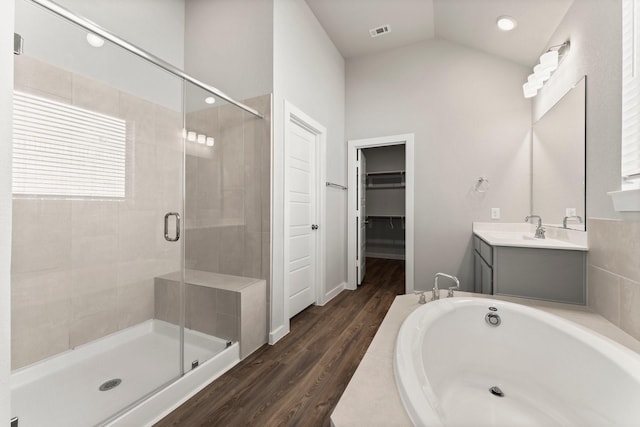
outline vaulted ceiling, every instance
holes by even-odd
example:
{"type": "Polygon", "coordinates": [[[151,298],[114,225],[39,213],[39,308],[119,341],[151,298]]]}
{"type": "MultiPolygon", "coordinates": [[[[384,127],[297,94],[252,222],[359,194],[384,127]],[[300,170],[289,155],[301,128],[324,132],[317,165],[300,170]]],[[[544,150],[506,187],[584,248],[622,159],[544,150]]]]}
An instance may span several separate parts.
{"type": "Polygon", "coordinates": [[[306,0],[308,4],[342,55],[346,58],[374,53],[437,37],[446,39],[496,55],[526,66],[532,66],[545,49],[550,38],[574,0],[306,0]],[[496,25],[497,17],[507,15],[514,17],[518,23],[516,28],[509,32],[500,31],[496,25]],[[389,24],[392,32],[375,38],[370,38],[369,29],[389,24]]]}

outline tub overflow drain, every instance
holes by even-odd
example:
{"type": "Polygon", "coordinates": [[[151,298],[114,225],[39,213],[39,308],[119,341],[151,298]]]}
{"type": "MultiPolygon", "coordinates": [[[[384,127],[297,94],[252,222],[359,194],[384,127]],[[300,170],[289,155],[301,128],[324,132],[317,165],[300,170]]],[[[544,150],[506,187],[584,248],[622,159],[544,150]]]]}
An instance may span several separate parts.
{"type": "Polygon", "coordinates": [[[504,397],[504,393],[498,386],[494,386],[490,388],[489,387],[489,391],[495,396],[502,397],[504,397]]]}
{"type": "Polygon", "coordinates": [[[118,378],[114,379],[112,379],[105,382],[99,386],[99,390],[102,391],[107,391],[112,389],[116,387],[121,384],[122,380],[118,378]]]}
{"type": "Polygon", "coordinates": [[[496,327],[500,325],[501,323],[501,319],[499,315],[494,313],[487,313],[485,317],[485,321],[491,326],[496,327]]]}

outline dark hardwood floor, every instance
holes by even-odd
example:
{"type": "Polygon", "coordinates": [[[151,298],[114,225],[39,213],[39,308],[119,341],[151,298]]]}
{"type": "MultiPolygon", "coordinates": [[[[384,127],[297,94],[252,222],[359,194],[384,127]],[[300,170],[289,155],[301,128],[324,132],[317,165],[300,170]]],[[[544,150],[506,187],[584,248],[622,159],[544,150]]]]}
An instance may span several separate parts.
{"type": "Polygon", "coordinates": [[[367,273],[363,284],[355,291],[344,291],[323,307],[311,306],[291,319],[291,332],[273,346],[265,345],[204,389],[161,421],[155,426],[328,426],[330,415],[351,378],[396,295],[404,294],[404,261],[377,259],[367,259],[367,273]]]}

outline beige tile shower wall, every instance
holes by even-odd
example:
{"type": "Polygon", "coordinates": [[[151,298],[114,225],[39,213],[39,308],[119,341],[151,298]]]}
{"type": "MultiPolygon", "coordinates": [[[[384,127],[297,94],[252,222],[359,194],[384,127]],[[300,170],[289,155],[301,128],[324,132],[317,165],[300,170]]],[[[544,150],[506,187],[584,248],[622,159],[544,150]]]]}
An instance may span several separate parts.
{"type": "Polygon", "coordinates": [[[640,339],[640,222],[603,219],[589,219],[588,224],[589,242],[587,300],[588,305],[597,312],[637,339],[640,339]]]}
{"type": "Polygon", "coordinates": [[[23,55],[15,58],[16,89],[125,119],[127,123],[127,169],[126,198],[122,200],[62,200],[15,197],[13,211],[12,281],[12,369],[18,368],[149,319],[154,315],[154,277],[180,269],[180,246],[163,239],[163,217],[165,212],[181,209],[181,114],[83,77],[48,65],[23,55]]]}
{"type": "Polygon", "coordinates": [[[186,196],[186,267],[197,270],[240,276],[269,279],[270,217],[271,111],[271,98],[269,94],[243,101],[264,115],[264,119],[259,119],[231,105],[210,108],[187,114],[187,129],[215,137],[215,144],[213,148],[191,143],[187,147],[186,196]]]}

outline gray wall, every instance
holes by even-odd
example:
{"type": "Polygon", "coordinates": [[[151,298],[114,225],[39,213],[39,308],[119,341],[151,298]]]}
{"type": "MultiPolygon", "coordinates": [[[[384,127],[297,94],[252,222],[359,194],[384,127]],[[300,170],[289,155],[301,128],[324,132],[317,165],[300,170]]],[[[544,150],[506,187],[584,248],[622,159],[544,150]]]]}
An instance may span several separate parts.
{"type": "Polygon", "coordinates": [[[535,100],[533,113],[538,116],[547,109],[574,83],[583,76],[587,74],[587,226],[589,246],[588,263],[587,303],[594,310],[636,338],[640,339],[640,234],[640,212],[621,213],[614,211],[611,199],[606,192],[620,189],[621,123],[621,81],[622,69],[621,46],[621,0],[582,0],[574,2],[549,44],[557,44],[570,38],[572,45],[570,54],[535,100]]]}
{"type": "Polygon", "coordinates": [[[473,289],[471,226],[473,221],[490,221],[490,209],[498,206],[502,211],[502,222],[520,222],[529,212],[529,130],[531,122],[530,102],[522,97],[521,85],[530,71],[526,68],[484,53],[443,40],[436,39],[381,53],[347,60],[346,68],[346,139],[364,138],[415,132],[415,288],[423,289],[431,288],[434,274],[439,271],[457,275],[464,289],[473,289]],[[490,181],[490,189],[485,193],[473,193],[473,186],[481,175],[490,181]]]}
{"type": "Polygon", "coordinates": [[[119,36],[158,56],[164,60],[180,68],[184,67],[185,19],[185,0],[55,0],[58,4],[83,17],[87,18],[119,36]]]}
{"type": "MultiPolygon", "coordinates": [[[[157,87],[169,87],[174,77],[165,72],[158,73],[156,67],[137,57],[107,43],[101,48],[91,47],[86,40],[86,32],[60,19],[29,2],[21,1],[16,3],[15,28],[25,39],[25,52],[29,55],[62,69],[76,73],[107,84],[112,87],[138,96],[177,111],[182,110],[181,98],[168,90],[158,91],[157,87]]],[[[63,4],[74,12],[88,17],[106,29],[166,60],[181,68],[183,64],[184,36],[184,6],[181,0],[137,0],[133,1],[115,0],[82,1],[78,0],[63,0],[63,4]]]]}
{"type": "Polygon", "coordinates": [[[185,70],[193,76],[213,85],[237,99],[246,99],[273,92],[273,0],[185,0],[187,24],[185,31],[185,70]]]}

